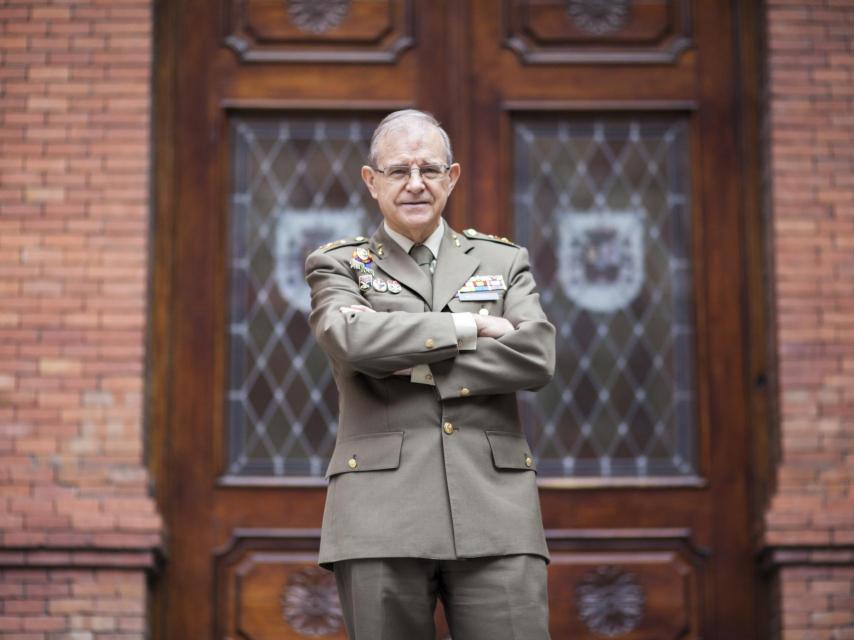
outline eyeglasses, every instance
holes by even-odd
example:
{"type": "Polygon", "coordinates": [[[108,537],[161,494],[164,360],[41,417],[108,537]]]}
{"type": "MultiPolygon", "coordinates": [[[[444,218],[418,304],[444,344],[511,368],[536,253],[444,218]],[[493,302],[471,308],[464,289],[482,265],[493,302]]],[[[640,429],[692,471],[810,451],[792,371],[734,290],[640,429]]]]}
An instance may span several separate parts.
{"type": "Polygon", "coordinates": [[[403,182],[409,180],[413,171],[417,172],[421,179],[427,181],[435,181],[440,179],[446,174],[450,167],[446,165],[436,164],[429,164],[421,166],[393,165],[384,169],[374,168],[375,171],[382,174],[388,179],[393,182],[403,182]]]}

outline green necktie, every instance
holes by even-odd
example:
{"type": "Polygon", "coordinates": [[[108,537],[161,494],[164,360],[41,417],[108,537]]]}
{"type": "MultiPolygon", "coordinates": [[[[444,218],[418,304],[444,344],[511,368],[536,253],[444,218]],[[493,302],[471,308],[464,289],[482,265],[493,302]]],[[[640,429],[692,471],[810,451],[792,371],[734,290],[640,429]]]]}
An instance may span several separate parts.
{"type": "Polygon", "coordinates": [[[429,292],[429,296],[432,297],[432,283],[433,275],[431,269],[431,265],[433,261],[433,254],[429,248],[422,244],[416,244],[411,248],[409,253],[418,265],[420,269],[424,272],[431,286],[429,292]]]}

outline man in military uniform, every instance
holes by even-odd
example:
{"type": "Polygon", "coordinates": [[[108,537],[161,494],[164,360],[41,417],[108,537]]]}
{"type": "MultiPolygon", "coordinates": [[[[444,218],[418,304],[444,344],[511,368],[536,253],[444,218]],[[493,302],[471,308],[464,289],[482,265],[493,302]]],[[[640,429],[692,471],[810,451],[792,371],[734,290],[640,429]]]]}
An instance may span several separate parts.
{"type": "Polygon", "coordinates": [[[362,168],[362,177],[385,219],[371,239],[360,237],[328,243],[310,255],[305,268],[312,295],[311,325],[317,339],[330,358],[340,397],[338,439],[327,473],[329,479],[320,550],[320,564],[334,569],[348,634],[354,640],[433,640],[435,598],[442,598],[453,640],[539,640],[549,638],[545,567],[548,559],[535,479],[535,463],[519,422],[515,391],[542,387],[553,376],[555,332],[541,308],[525,250],[507,240],[468,229],[458,234],[443,221],[441,214],[462,169],[453,161],[448,137],[430,114],[407,109],[386,116],[372,137],[370,163],[362,168]]]}

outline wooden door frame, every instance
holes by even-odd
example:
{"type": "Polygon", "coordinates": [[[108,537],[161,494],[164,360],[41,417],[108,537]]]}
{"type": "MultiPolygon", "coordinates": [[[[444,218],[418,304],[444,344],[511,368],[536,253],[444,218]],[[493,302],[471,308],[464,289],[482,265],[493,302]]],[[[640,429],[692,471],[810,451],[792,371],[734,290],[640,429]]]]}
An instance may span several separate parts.
{"type": "MultiPolygon", "coordinates": [[[[205,184],[204,164],[182,163],[182,154],[223,153],[222,139],[213,138],[203,129],[205,118],[200,118],[196,131],[184,131],[176,125],[181,112],[189,107],[181,100],[188,85],[201,93],[205,75],[191,72],[184,52],[203,45],[200,36],[186,38],[181,30],[181,10],[187,1],[154,0],[153,139],[151,275],[146,406],[146,460],[154,485],[155,496],[166,523],[166,562],[162,572],[153,583],[150,616],[153,638],[168,638],[166,628],[169,585],[174,578],[169,569],[170,514],[177,508],[193,508],[191,503],[175,504],[181,489],[172,485],[168,462],[172,459],[200,454],[211,458],[210,443],[199,443],[196,450],[177,452],[170,431],[182,418],[175,415],[172,400],[178,376],[213,363],[188,362],[181,345],[192,335],[176,335],[172,319],[176,313],[191,313],[174,294],[180,287],[180,257],[175,254],[177,233],[210,233],[210,229],[184,230],[179,223],[181,203],[194,188],[185,185],[205,184]]],[[[752,530],[745,533],[758,553],[762,545],[764,509],[771,494],[776,464],[776,381],[772,302],[767,282],[771,252],[767,249],[768,221],[764,218],[762,177],[764,157],[761,136],[762,110],[764,4],[723,0],[732,12],[740,60],[729,61],[737,104],[733,111],[741,114],[731,138],[732,150],[737,154],[743,177],[732,200],[738,203],[742,237],[743,309],[740,327],[736,327],[746,347],[742,364],[749,442],[729,443],[734,447],[747,446],[746,487],[750,492],[752,530]]],[[[471,137],[459,133],[465,125],[471,99],[470,88],[464,83],[445,88],[438,77],[434,86],[425,86],[420,97],[422,108],[435,110],[439,119],[448,122],[457,157],[466,162],[473,154],[471,137]],[[449,113],[430,105],[430,96],[444,89],[455,95],[449,113]]],[[[446,30],[435,24],[423,27],[445,34],[446,44],[433,64],[466,63],[469,11],[468,2],[453,2],[450,9],[451,27],[446,30]]],[[[474,204],[474,186],[471,181],[451,201],[448,214],[460,225],[474,224],[478,219],[474,204]]],[[[762,582],[756,562],[757,603],[767,606],[768,588],[762,582]]],[[[767,614],[757,616],[757,637],[765,637],[767,614]]],[[[210,484],[206,467],[197,473],[200,488],[210,484]]],[[[222,266],[211,264],[211,272],[222,266]]],[[[509,207],[507,197],[500,200],[509,207]]]]}

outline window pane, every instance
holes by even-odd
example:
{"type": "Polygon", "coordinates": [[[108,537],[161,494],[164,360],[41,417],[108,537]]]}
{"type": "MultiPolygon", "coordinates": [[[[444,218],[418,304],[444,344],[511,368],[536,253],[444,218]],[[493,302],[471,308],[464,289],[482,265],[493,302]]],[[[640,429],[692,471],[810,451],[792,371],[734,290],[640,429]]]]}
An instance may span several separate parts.
{"type": "Polygon", "coordinates": [[[558,329],[556,378],[542,392],[522,395],[523,419],[536,452],[541,476],[598,477],[694,476],[697,472],[690,225],[688,127],[685,118],[568,118],[536,116],[517,119],[514,124],[515,160],[515,239],[528,248],[546,312],[558,329]]]}
{"type": "Polygon", "coordinates": [[[326,358],[312,337],[308,325],[309,291],[303,277],[303,264],[308,253],[327,241],[369,233],[380,220],[359,175],[368,153],[368,143],[377,120],[364,118],[334,117],[236,118],[231,121],[233,176],[233,190],[231,196],[229,366],[228,413],[228,475],[322,476],[335,442],[337,393],[326,358]]]}

